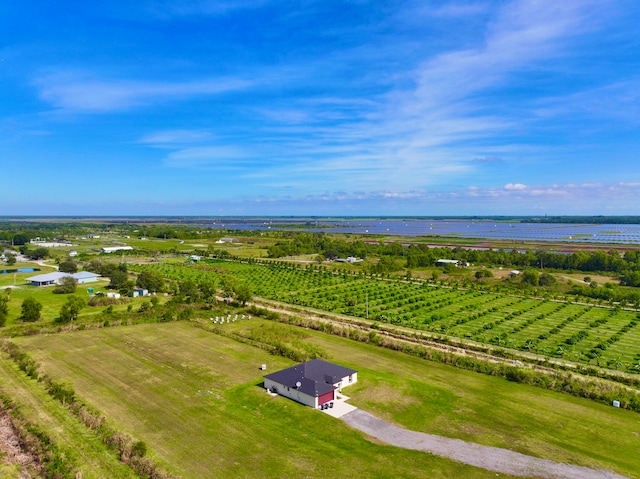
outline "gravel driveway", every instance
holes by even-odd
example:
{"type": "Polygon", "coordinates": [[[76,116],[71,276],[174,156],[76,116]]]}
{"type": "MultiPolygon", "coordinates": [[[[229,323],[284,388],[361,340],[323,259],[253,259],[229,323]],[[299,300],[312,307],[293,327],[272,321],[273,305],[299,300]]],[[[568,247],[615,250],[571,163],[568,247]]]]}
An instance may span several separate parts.
{"type": "Polygon", "coordinates": [[[504,449],[481,445],[460,440],[408,430],[389,423],[359,409],[342,416],[342,420],[352,427],[391,445],[408,449],[423,451],[481,468],[514,476],[533,477],[556,479],[624,479],[624,476],[605,470],[599,470],[559,463],[549,460],[537,458],[504,449]]]}

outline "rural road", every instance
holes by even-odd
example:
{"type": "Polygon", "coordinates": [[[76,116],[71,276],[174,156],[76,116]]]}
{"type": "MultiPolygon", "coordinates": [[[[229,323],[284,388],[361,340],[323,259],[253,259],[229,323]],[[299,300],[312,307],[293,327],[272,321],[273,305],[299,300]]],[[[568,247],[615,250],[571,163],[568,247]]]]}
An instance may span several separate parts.
{"type": "Polygon", "coordinates": [[[352,427],[391,445],[407,449],[423,451],[485,469],[514,476],[531,477],[550,479],[629,479],[624,476],[605,470],[598,470],[585,467],[565,464],[530,456],[504,449],[471,443],[460,440],[408,430],[397,426],[359,409],[342,416],[342,420],[352,427]]]}

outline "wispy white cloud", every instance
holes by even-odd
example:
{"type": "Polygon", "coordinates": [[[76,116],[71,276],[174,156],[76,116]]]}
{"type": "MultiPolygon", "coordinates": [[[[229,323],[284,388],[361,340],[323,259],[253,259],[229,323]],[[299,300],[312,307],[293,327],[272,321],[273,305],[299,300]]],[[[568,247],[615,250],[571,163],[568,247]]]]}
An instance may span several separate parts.
{"type": "Polygon", "coordinates": [[[542,119],[547,119],[556,117],[575,118],[577,114],[581,118],[601,120],[603,118],[619,120],[636,125],[640,122],[640,78],[633,78],[607,85],[578,92],[560,97],[548,97],[539,101],[540,107],[535,109],[535,113],[542,119]]]}
{"type": "Polygon", "coordinates": [[[201,143],[213,140],[213,135],[210,131],[204,130],[192,130],[180,129],[178,130],[166,130],[150,133],[137,140],[138,143],[161,148],[176,148],[185,145],[191,145],[195,143],[201,143]]]}
{"type": "Polygon", "coordinates": [[[182,149],[171,153],[164,159],[165,166],[174,167],[206,167],[213,166],[218,167],[232,168],[237,166],[237,162],[252,157],[249,153],[240,148],[232,146],[202,146],[182,149]]]}
{"type": "Polygon", "coordinates": [[[164,82],[121,80],[97,80],[74,73],[59,73],[38,78],[34,83],[39,90],[40,98],[55,108],[71,112],[106,112],[123,110],[146,105],[159,101],[173,101],[197,96],[214,95],[245,89],[252,85],[251,81],[233,78],[225,78],[183,82],[164,82]]]}
{"type": "MultiPolygon", "coordinates": [[[[541,116],[534,110],[541,105],[528,100],[511,109],[495,106],[495,91],[510,87],[519,75],[546,68],[571,51],[573,38],[597,29],[606,15],[599,15],[595,0],[571,0],[553,3],[523,0],[492,6],[486,3],[450,4],[431,14],[482,18],[486,26],[472,46],[444,51],[426,58],[415,67],[398,71],[392,82],[375,83],[377,94],[359,95],[355,89],[340,97],[334,84],[317,96],[294,96],[267,107],[259,105],[249,108],[260,119],[247,126],[248,145],[240,152],[228,149],[220,138],[193,138],[191,145],[174,143],[175,150],[165,158],[164,165],[187,168],[201,168],[208,164],[216,164],[226,158],[242,158],[252,167],[244,171],[243,177],[259,179],[262,186],[276,188],[286,187],[318,193],[328,183],[350,192],[356,190],[377,191],[383,188],[418,190],[443,185],[464,184],[491,164],[509,165],[510,156],[530,153],[537,147],[514,139],[541,116]]],[[[551,194],[551,190],[512,183],[490,191],[487,196],[496,197],[508,192],[540,197],[551,194]]],[[[303,86],[314,73],[313,65],[307,64],[298,71],[299,77],[289,74],[296,69],[287,65],[289,82],[282,84],[293,88],[303,86]]],[[[484,181],[504,184],[504,180],[497,176],[484,181]]],[[[316,68],[331,66],[328,60],[317,62],[316,68]]]]}

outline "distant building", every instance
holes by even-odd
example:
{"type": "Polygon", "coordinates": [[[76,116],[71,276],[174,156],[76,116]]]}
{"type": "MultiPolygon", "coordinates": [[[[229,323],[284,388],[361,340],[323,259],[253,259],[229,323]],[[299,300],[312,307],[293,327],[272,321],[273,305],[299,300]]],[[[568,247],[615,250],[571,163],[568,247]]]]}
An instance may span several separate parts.
{"type": "Polygon", "coordinates": [[[115,246],[113,247],[104,247],[101,249],[101,253],[111,253],[119,251],[130,251],[134,249],[132,246],[115,246]]]}
{"type": "Polygon", "coordinates": [[[363,259],[359,259],[351,256],[350,257],[344,258],[339,258],[334,261],[338,262],[355,263],[363,262],[363,259]]]}
{"type": "Polygon", "coordinates": [[[83,284],[97,281],[100,276],[99,274],[83,271],[72,274],[60,272],[54,272],[30,277],[25,280],[31,284],[31,285],[40,287],[45,286],[50,286],[60,284],[61,279],[65,277],[71,277],[79,284],[83,284]]]}
{"type": "Polygon", "coordinates": [[[236,241],[236,239],[235,238],[227,237],[223,237],[216,241],[216,243],[220,244],[225,243],[232,243],[236,241]]]}
{"type": "Polygon", "coordinates": [[[150,295],[148,290],[147,289],[139,288],[134,288],[133,291],[132,295],[135,299],[135,297],[143,296],[148,296],[150,295]]]}
{"type": "Polygon", "coordinates": [[[196,262],[202,259],[202,257],[198,255],[192,255],[188,258],[191,260],[195,262],[196,262]]]}
{"type": "Polygon", "coordinates": [[[324,404],[335,400],[335,392],[340,391],[344,387],[357,382],[357,371],[319,359],[315,359],[280,371],[264,376],[264,387],[268,390],[314,408],[318,408],[324,404]]]}
{"type": "Polygon", "coordinates": [[[468,266],[468,263],[464,261],[460,260],[444,259],[440,259],[436,262],[436,266],[445,266],[449,264],[450,264],[457,267],[464,267],[468,266]]]}
{"type": "Polygon", "coordinates": [[[69,256],[72,257],[74,257],[78,255],[78,252],[74,250],[72,250],[69,252],[69,256]]]}

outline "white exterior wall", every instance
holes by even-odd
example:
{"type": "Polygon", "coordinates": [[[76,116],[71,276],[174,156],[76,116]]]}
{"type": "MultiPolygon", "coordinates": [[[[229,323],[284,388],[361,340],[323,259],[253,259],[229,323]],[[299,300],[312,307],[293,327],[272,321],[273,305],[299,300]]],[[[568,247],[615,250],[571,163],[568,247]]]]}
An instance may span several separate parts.
{"type": "Polygon", "coordinates": [[[287,397],[296,401],[302,404],[309,406],[313,408],[317,408],[317,398],[306,394],[299,391],[295,388],[287,387],[281,384],[269,379],[265,378],[264,385],[265,389],[271,390],[275,386],[278,394],[287,397]]]}
{"type": "Polygon", "coordinates": [[[334,384],[334,386],[338,387],[339,391],[341,389],[357,382],[357,372],[356,372],[351,375],[350,375],[343,377],[339,383],[334,384]],[[350,380],[351,377],[351,382],[350,380]]]}
{"type": "Polygon", "coordinates": [[[98,278],[96,277],[92,277],[88,278],[81,278],[76,280],[77,283],[79,284],[83,284],[92,282],[96,282],[98,278]]]}

